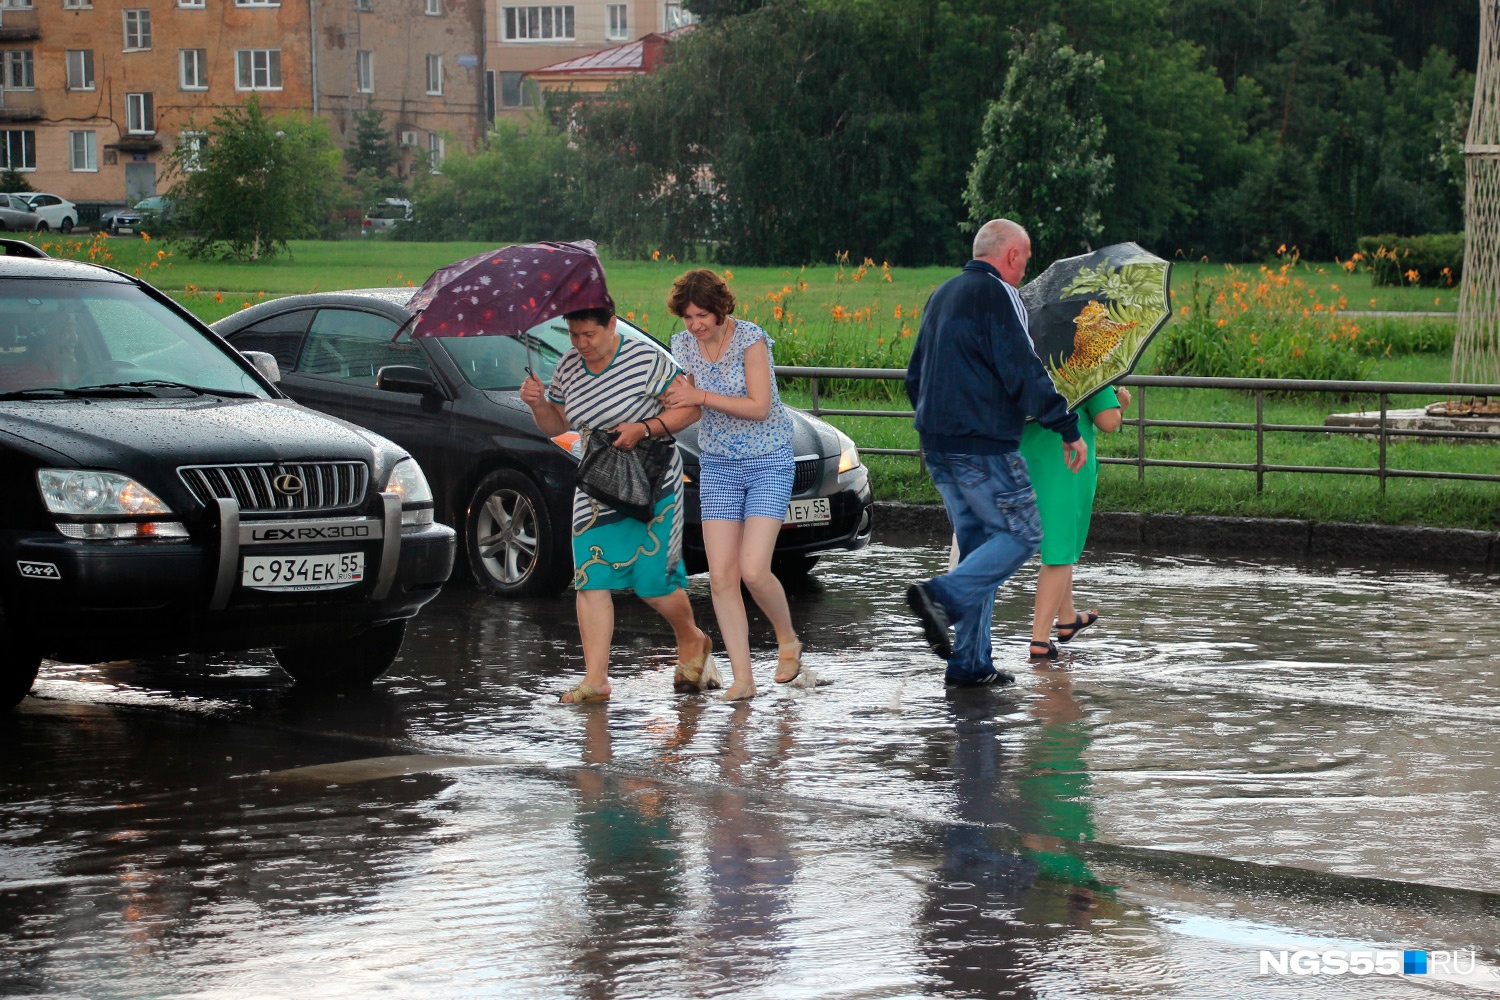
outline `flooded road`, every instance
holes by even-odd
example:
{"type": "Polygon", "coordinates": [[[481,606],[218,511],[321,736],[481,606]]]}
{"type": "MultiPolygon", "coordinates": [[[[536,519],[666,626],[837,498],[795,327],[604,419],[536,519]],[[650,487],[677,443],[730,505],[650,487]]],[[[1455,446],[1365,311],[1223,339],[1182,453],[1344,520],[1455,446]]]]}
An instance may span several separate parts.
{"type": "MultiPolygon", "coordinates": [[[[876,546],[826,558],[791,603],[818,686],[773,690],[774,636],[753,618],[763,694],[748,705],[671,694],[670,631],[637,601],[618,601],[613,702],[574,708],[554,703],[581,666],[571,600],[508,603],[453,586],[416,620],[401,659],[369,696],[313,699],[293,692],[268,655],[184,665],[53,666],[0,733],[0,995],[64,997],[914,997],[1500,997],[1500,776],[1500,586],[1464,574],[1259,564],[1242,560],[1099,554],[1078,569],[1079,603],[1105,615],[1051,666],[1028,665],[1030,569],[996,601],[996,653],[1020,680],[1002,691],[947,691],[902,598],[905,582],[939,570],[944,550],[876,546]],[[1426,974],[1339,973],[1335,953],[1402,952],[1427,951],[1426,974]]],[[[692,586],[700,619],[711,622],[706,577],[692,586]]]]}

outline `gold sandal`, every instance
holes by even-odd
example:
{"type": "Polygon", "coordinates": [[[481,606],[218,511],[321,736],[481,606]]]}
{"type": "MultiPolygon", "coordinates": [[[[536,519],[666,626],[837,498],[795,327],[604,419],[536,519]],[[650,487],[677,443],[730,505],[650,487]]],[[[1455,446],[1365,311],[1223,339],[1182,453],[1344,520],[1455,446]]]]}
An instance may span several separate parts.
{"type": "Polygon", "coordinates": [[[559,700],[563,704],[580,704],[606,702],[610,699],[610,692],[601,690],[585,683],[580,683],[561,695],[559,700]]]}
{"type": "Polygon", "coordinates": [[[712,638],[704,632],[701,652],[696,656],[689,659],[678,661],[674,674],[673,689],[680,693],[697,693],[704,689],[705,683],[705,667],[712,662],[712,638]]]}
{"type": "Polygon", "coordinates": [[[777,668],[774,679],[778,684],[789,684],[801,675],[803,667],[799,656],[803,647],[799,640],[779,645],[779,654],[777,668]]]}

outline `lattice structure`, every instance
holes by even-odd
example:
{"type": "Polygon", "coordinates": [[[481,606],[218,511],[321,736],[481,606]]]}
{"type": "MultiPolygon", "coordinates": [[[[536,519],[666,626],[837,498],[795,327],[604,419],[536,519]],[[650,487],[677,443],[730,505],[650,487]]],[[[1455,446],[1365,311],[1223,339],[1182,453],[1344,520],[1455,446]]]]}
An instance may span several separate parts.
{"type": "Polygon", "coordinates": [[[1453,381],[1463,383],[1500,384],[1500,0],[1481,0],[1481,37],[1472,115],[1464,151],[1466,169],[1465,256],[1452,369],[1453,381]]]}

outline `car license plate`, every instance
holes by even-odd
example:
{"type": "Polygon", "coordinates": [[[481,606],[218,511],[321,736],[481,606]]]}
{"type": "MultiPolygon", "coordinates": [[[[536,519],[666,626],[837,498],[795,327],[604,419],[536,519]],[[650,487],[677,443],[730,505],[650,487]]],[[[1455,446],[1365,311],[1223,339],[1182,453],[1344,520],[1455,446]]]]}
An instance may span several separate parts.
{"type": "Polygon", "coordinates": [[[134,228],[131,226],[118,226],[116,229],[116,233],[120,235],[128,235],[134,233],[134,228]]]}
{"type": "Polygon", "coordinates": [[[301,556],[245,556],[243,562],[241,584],[248,589],[275,591],[308,591],[332,589],[349,586],[363,580],[364,556],[362,552],[301,556]]]}
{"type": "Polygon", "coordinates": [[[813,525],[826,524],[831,521],[831,510],[829,498],[815,498],[806,500],[794,500],[789,503],[784,521],[784,525],[813,525]]]}

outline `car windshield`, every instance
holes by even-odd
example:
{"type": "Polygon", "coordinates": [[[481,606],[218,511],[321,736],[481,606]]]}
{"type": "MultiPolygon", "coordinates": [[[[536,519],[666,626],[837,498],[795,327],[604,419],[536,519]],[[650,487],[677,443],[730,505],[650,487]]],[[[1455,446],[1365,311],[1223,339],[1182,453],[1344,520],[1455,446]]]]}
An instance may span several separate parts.
{"type": "Polygon", "coordinates": [[[266,390],[241,366],[192,324],[131,284],[92,281],[0,279],[0,394],[57,392],[74,396],[109,386],[149,394],[182,388],[233,395],[268,397],[266,390]]]}
{"type": "Polygon", "coordinates": [[[371,208],[367,214],[371,219],[394,220],[404,220],[407,215],[407,210],[404,206],[387,204],[371,208]]]}
{"type": "MultiPolygon", "coordinates": [[[[470,383],[482,390],[514,390],[519,388],[529,366],[544,383],[549,382],[558,361],[571,347],[566,320],[559,317],[533,327],[522,337],[494,335],[487,336],[436,338],[470,383]]],[[[661,345],[649,336],[622,319],[617,319],[617,328],[622,335],[642,340],[661,349],[661,345]]]]}

